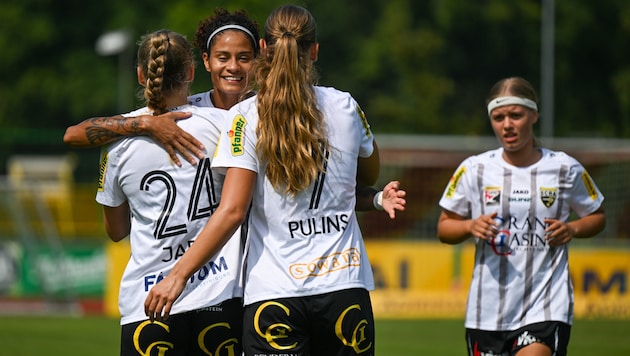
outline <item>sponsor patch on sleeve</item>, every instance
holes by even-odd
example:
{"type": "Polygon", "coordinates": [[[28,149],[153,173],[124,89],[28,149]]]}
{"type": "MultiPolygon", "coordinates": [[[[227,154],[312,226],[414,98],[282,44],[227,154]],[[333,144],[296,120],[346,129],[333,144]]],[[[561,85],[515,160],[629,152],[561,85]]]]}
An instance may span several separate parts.
{"type": "Polygon", "coordinates": [[[450,180],[445,196],[445,197],[449,199],[453,197],[461,180],[461,179],[466,172],[466,168],[462,165],[455,173],[450,180]]]}
{"type": "Polygon", "coordinates": [[[238,156],[243,155],[244,151],[245,129],[247,122],[243,116],[239,114],[240,115],[235,116],[233,120],[232,126],[228,133],[230,141],[232,156],[238,156]]]}
{"type": "Polygon", "coordinates": [[[598,197],[597,191],[591,177],[590,176],[587,172],[586,169],[582,174],[582,180],[588,193],[592,200],[596,200],[598,197]]]}
{"type": "Polygon", "coordinates": [[[359,116],[361,119],[363,127],[364,127],[366,136],[369,137],[371,136],[371,132],[369,123],[368,122],[365,114],[361,108],[357,103],[356,106],[356,111],[359,116]]]}
{"type": "Polygon", "coordinates": [[[108,160],[108,151],[103,151],[102,158],[99,167],[99,176],[97,188],[97,191],[102,192],[104,191],[104,183],[106,172],[108,160]]]}

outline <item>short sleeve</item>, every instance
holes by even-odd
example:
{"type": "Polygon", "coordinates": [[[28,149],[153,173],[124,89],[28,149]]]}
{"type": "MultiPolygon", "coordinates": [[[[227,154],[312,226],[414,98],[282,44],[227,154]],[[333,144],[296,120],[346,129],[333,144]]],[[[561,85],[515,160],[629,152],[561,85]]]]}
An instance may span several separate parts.
{"type": "Polygon", "coordinates": [[[118,165],[115,161],[115,155],[110,155],[110,146],[104,146],[101,150],[99,163],[99,174],[96,197],[96,201],[100,204],[106,206],[115,207],[119,206],[127,200],[127,199],[118,181],[119,172],[118,171],[118,165]]]}

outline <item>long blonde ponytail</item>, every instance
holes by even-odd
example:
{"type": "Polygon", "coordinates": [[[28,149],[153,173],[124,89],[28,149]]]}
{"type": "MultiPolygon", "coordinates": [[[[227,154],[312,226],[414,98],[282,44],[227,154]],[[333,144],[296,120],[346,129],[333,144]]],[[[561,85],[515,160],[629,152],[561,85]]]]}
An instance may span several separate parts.
{"type": "Polygon", "coordinates": [[[267,177],[276,190],[282,190],[293,195],[309,187],[319,173],[324,171],[326,155],[329,146],[322,114],[318,107],[313,85],[316,81],[316,75],[310,53],[312,46],[316,45],[317,30],[315,20],[307,10],[299,6],[287,5],[278,8],[269,16],[265,25],[265,39],[267,47],[259,59],[257,65],[258,97],[257,101],[259,117],[257,150],[263,162],[267,165],[266,172],[267,177]]]}

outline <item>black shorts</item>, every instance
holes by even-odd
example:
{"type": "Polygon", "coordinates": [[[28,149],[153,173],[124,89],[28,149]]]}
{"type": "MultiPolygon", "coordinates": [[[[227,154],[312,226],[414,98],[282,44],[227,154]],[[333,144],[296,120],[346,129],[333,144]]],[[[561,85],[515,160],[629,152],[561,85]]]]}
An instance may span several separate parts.
{"type": "Polygon", "coordinates": [[[148,320],[122,325],[121,340],[121,356],[155,355],[174,356],[240,355],[242,351],[242,327],[243,307],[241,298],[237,298],[226,301],[214,306],[184,313],[171,315],[165,322],[152,322],[148,320]]]}
{"type": "Polygon", "coordinates": [[[345,356],[356,355],[369,356],[374,355],[375,345],[374,321],[369,292],[364,289],[349,289],[313,296],[275,299],[255,303],[245,307],[243,343],[244,355],[249,356],[345,356]]]}
{"type": "Polygon", "coordinates": [[[478,355],[514,355],[523,348],[534,343],[541,343],[549,347],[552,351],[554,355],[563,356],[567,354],[567,348],[570,336],[571,325],[565,323],[549,321],[531,324],[513,331],[489,331],[474,329],[466,329],[466,338],[469,356],[478,355]]]}

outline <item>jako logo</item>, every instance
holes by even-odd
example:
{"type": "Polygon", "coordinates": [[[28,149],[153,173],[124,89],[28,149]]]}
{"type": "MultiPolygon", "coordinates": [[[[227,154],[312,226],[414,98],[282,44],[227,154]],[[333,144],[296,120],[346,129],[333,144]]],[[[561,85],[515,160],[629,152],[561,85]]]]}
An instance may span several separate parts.
{"type": "Polygon", "coordinates": [[[241,156],[244,152],[245,127],[247,123],[246,119],[242,115],[238,115],[234,117],[231,130],[227,133],[230,138],[231,150],[233,156],[241,156]]]}

